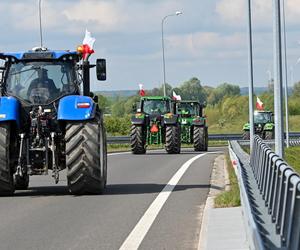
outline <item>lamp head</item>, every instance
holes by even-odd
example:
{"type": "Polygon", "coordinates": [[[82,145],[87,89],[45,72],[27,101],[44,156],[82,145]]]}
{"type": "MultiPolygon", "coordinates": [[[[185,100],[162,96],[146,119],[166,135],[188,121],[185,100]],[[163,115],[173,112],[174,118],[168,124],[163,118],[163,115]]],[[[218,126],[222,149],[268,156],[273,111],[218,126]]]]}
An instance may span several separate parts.
{"type": "Polygon", "coordinates": [[[184,14],[180,11],[176,11],[175,13],[177,16],[181,14],[184,14]]]}

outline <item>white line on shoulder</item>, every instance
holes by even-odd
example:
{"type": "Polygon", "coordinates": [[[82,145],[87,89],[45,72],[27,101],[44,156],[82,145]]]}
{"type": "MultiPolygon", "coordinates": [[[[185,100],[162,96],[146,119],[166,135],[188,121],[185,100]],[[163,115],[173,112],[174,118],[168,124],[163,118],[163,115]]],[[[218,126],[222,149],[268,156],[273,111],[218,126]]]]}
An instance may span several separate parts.
{"type": "Polygon", "coordinates": [[[142,241],[149,230],[154,221],[161,209],[176,186],[181,178],[194,161],[206,155],[205,153],[193,157],[183,164],[160,193],[158,195],[141,218],[124,242],[120,248],[120,250],[133,250],[138,249],[142,241]]]}

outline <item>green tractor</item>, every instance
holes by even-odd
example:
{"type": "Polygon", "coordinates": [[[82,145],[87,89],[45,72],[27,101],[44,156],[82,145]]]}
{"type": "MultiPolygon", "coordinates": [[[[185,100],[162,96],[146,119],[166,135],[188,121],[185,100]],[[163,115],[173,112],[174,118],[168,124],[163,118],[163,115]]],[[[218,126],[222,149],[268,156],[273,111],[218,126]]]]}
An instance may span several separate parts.
{"type": "Polygon", "coordinates": [[[131,139],[131,149],[133,154],[145,154],[146,152],[147,145],[160,144],[164,144],[166,152],[170,154],[176,154],[180,153],[181,144],[180,137],[180,124],[178,115],[176,113],[176,108],[175,103],[169,97],[155,96],[148,96],[146,97],[142,97],[139,103],[134,108],[136,112],[131,119],[131,131],[130,135],[131,139]]]}
{"type": "Polygon", "coordinates": [[[203,114],[203,109],[207,106],[196,101],[180,101],[177,105],[177,111],[180,117],[181,129],[181,142],[187,144],[193,144],[195,151],[208,151],[208,128],[206,122],[206,118],[203,114]]]}
{"type": "MultiPolygon", "coordinates": [[[[274,139],[274,128],[273,113],[270,111],[255,111],[254,114],[254,133],[257,134],[263,139],[269,140],[274,139]]],[[[250,138],[250,124],[248,121],[243,127],[244,132],[243,135],[243,139],[245,140],[249,140],[250,138]]]]}

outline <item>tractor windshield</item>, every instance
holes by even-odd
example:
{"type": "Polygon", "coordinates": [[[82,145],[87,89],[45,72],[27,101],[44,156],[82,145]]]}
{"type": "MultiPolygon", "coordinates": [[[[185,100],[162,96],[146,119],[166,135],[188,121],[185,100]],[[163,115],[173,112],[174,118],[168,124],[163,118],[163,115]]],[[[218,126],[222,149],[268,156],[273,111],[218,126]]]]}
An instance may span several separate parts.
{"type": "Polygon", "coordinates": [[[271,119],[271,114],[269,113],[254,113],[254,123],[266,123],[271,122],[272,118],[271,119]]]}
{"type": "Polygon", "coordinates": [[[148,114],[163,114],[168,113],[171,111],[170,107],[170,103],[169,101],[161,100],[144,100],[143,107],[143,111],[148,114]]]}
{"type": "Polygon", "coordinates": [[[187,103],[181,102],[183,103],[179,103],[177,107],[178,113],[182,115],[197,116],[199,116],[199,104],[190,102],[191,103],[187,103]]]}
{"type": "Polygon", "coordinates": [[[61,61],[36,61],[28,62],[20,61],[12,64],[9,68],[6,80],[6,91],[8,95],[11,95],[23,100],[31,104],[46,104],[50,103],[61,96],[76,92],[76,76],[73,62],[61,61]]]}

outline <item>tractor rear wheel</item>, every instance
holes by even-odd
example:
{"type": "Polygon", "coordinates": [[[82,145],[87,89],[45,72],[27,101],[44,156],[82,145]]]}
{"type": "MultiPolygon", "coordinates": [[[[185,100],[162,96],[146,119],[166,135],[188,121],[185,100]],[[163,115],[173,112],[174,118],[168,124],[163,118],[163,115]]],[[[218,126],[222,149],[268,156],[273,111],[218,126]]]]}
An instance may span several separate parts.
{"type": "Polygon", "coordinates": [[[0,125],[0,195],[11,195],[14,193],[15,189],[13,179],[13,174],[11,171],[11,163],[10,142],[10,125],[7,123],[3,123],[1,124],[0,125]]]}
{"type": "Polygon", "coordinates": [[[98,113],[94,120],[84,121],[74,121],[67,124],[65,136],[66,146],[66,159],[67,173],[68,187],[70,192],[78,195],[88,193],[98,194],[103,192],[106,186],[107,176],[107,150],[105,129],[103,123],[103,118],[98,113]]]}
{"type": "Polygon", "coordinates": [[[178,124],[174,125],[168,125],[166,126],[165,141],[165,149],[167,153],[172,154],[179,154],[181,149],[181,140],[180,129],[180,125],[178,124]]]}
{"type": "Polygon", "coordinates": [[[205,127],[194,126],[193,131],[194,151],[207,151],[208,145],[208,141],[207,128],[205,127]]]}
{"type": "Polygon", "coordinates": [[[265,134],[265,138],[263,139],[267,140],[271,140],[274,139],[274,135],[273,131],[266,131],[265,134]]]}
{"type": "Polygon", "coordinates": [[[14,180],[15,189],[18,190],[23,190],[28,189],[29,183],[29,177],[27,174],[21,177],[17,176],[16,176],[14,180]]]}
{"type": "Polygon", "coordinates": [[[146,138],[145,131],[143,128],[143,126],[137,125],[132,125],[131,128],[130,138],[131,146],[131,150],[133,154],[145,154],[146,152],[146,138]]]}
{"type": "Polygon", "coordinates": [[[250,131],[244,131],[243,136],[242,135],[243,140],[250,140],[250,131]]]}

